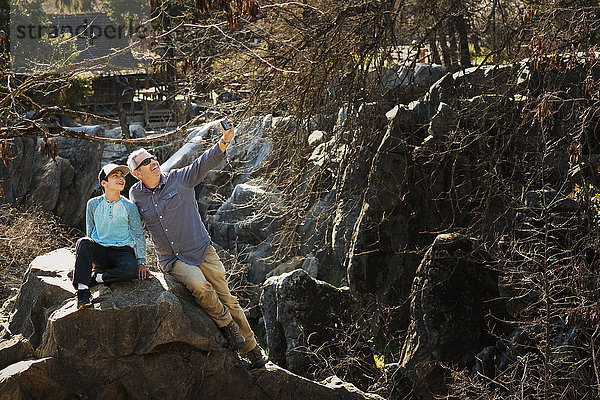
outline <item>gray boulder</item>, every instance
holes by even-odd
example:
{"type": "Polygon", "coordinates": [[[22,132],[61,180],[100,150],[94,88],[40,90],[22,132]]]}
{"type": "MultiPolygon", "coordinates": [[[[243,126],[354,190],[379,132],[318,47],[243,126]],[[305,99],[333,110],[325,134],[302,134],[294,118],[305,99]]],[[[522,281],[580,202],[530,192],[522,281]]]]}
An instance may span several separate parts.
{"type": "Polygon", "coordinates": [[[282,226],[283,222],[281,206],[278,194],[269,191],[258,182],[252,182],[236,185],[231,195],[218,209],[214,214],[205,216],[212,239],[221,246],[240,255],[241,260],[248,264],[248,281],[255,283],[262,283],[265,279],[266,275],[274,266],[271,256],[271,247],[275,232],[282,226]]]}
{"type": "MultiPolygon", "coordinates": [[[[221,206],[223,197],[228,198],[236,184],[246,183],[257,170],[271,150],[272,143],[265,133],[275,125],[275,121],[270,114],[265,117],[253,117],[236,125],[236,135],[233,142],[227,150],[227,159],[217,168],[209,172],[201,184],[196,189],[196,195],[201,215],[206,219],[207,215],[212,214],[221,206]]],[[[160,166],[163,172],[167,172],[175,168],[180,168],[190,164],[205,151],[217,143],[223,133],[218,120],[192,129],[181,148],[160,166]]]]}
{"type": "Polygon", "coordinates": [[[314,252],[319,262],[324,262],[327,251],[325,243],[328,226],[326,225],[330,221],[332,212],[335,210],[335,201],[336,195],[333,190],[322,198],[315,201],[298,226],[296,230],[300,239],[300,254],[306,256],[314,252]]]}
{"type": "Polygon", "coordinates": [[[336,333],[327,328],[343,322],[348,322],[353,308],[355,304],[348,290],[339,289],[325,282],[313,279],[302,268],[288,273],[270,278],[265,282],[260,304],[266,328],[270,360],[293,372],[301,373],[306,371],[308,366],[307,355],[302,349],[309,345],[320,346],[328,340],[336,333]]]}
{"type": "Polygon", "coordinates": [[[237,243],[235,246],[236,253],[239,254],[239,259],[244,261],[247,265],[246,274],[249,282],[259,284],[264,282],[267,274],[277,266],[277,264],[274,259],[274,250],[276,247],[274,238],[270,238],[257,245],[249,245],[241,243],[237,243]]]}
{"type": "Polygon", "coordinates": [[[437,109],[440,103],[443,102],[448,104],[453,105],[456,100],[456,96],[455,83],[454,79],[453,74],[447,73],[430,87],[428,92],[426,95],[431,104],[432,108],[437,109]]]}
{"type": "Polygon", "coordinates": [[[218,121],[213,121],[194,129],[189,133],[184,144],[168,159],[161,165],[161,169],[163,172],[167,172],[173,169],[181,168],[190,164],[204,152],[217,142],[218,133],[221,128],[218,121]],[[211,138],[215,138],[214,143],[207,141],[211,138]]]}
{"type": "MultiPolygon", "coordinates": [[[[72,175],[70,170],[67,165],[61,165],[61,180],[59,196],[55,207],[53,211],[55,215],[61,217],[64,223],[70,226],[76,226],[84,221],[86,207],[87,201],[91,196],[101,165],[103,143],[69,138],[58,138],[58,155],[63,158],[69,161],[72,171],[72,175]],[[72,176],[72,180],[68,180],[72,176]],[[65,181],[61,181],[64,177],[65,181]]],[[[87,127],[70,128],[71,129],[80,131],[87,127]]]]}
{"type": "MultiPolygon", "coordinates": [[[[229,147],[227,151],[229,162],[236,165],[236,174],[243,175],[251,174],[262,162],[271,149],[271,142],[266,137],[266,132],[275,122],[270,114],[265,117],[253,117],[243,121],[236,127],[236,135],[233,142],[229,147]]],[[[214,121],[196,128],[190,131],[183,146],[160,166],[163,172],[167,172],[172,169],[184,167],[192,162],[210,147],[217,143],[222,134],[222,130],[219,121],[214,121]]],[[[246,178],[239,183],[245,182],[246,178]]]]}
{"type": "Polygon", "coordinates": [[[216,228],[210,237],[224,247],[238,241],[250,244],[258,244],[272,236],[283,223],[281,216],[280,203],[276,193],[269,192],[267,188],[255,183],[245,183],[236,185],[231,196],[219,208],[214,215],[208,218],[209,223],[216,228]]]}
{"type": "MultiPolygon", "coordinates": [[[[59,216],[66,225],[76,226],[83,222],[86,204],[93,190],[100,167],[103,143],[70,138],[60,137],[55,139],[58,145],[58,155],[56,161],[37,152],[40,141],[33,138],[17,138],[12,141],[11,152],[11,160],[8,166],[0,163],[0,184],[4,193],[0,198],[2,202],[9,202],[15,205],[35,206],[59,216]]],[[[99,136],[103,134],[103,129],[97,125],[90,127],[74,127],[66,129],[99,136]]]]}
{"type": "Polygon", "coordinates": [[[2,356],[0,359],[0,370],[5,368],[10,365],[25,359],[34,358],[35,356],[35,352],[30,342],[21,335],[16,335],[4,340],[0,340],[0,355],[2,356]]]}
{"type": "Polygon", "coordinates": [[[382,86],[389,91],[399,86],[405,86],[411,84],[415,84],[421,86],[428,87],[441,78],[446,72],[446,67],[437,64],[417,63],[406,66],[402,65],[398,65],[392,68],[382,68],[379,72],[382,86]]]}
{"type": "Polygon", "coordinates": [[[327,142],[319,144],[313,151],[310,156],[308,162],[314,166],[321,167],[327,164],[339,165],[349,150],[348,145],[339,143],[335,138],[333,138],[327,142]]]}
{"type": "MultiPolygon", "coordinates": [[[[124,144],[112,143],[105,143],[102,158],[102,165],[117,161],[122,162],[126,159],[129,153],[129,149],[124,144]]],[[[146,136],[144,128],[141,125],[133,124],[129,126],[129,128],[132,138],[142,138],[146,136]]],[[[103,134],[104,137],[117,139],[121,139],[121,127],[110,129],[106,129],[103,134]]]]}
{"type": "Polygon", "coordinates": [[[45,211],[51,213],[55,210],[61,194],[61,189],[63,190],[73,183],[73,178],[75,174],[75,170],[68,160],[59,155],[55,161],[47,157],[38,156],[35,159],[31,188],[29,195],[26,202],[27,206],[35,206],[39,207],[45,211]]]}
{"type": "Polygon", "coordinates": [[[0,188],[2,191],[2,196],[0,196],[0,203],[20,204],[24,199],[27,191],[31,184],[34,168],[34,161],[37,155],[36,146],[36,139],[32,137],[25,137],[21,138],[14,138],[9,142],[10,154],[10,160],[3,159],[0,163],[0,188]]]}
{"type": "Polygon", "coordinates": [[[320,144],[326,141],[327,136],[325,132],[317,130],[315,130],[309,135],[308,140],[308,144],[311,146],[315,146],[320,144]]]}
{"type": "Polygon", "coordinates": [[[320,266],[319,262],[316,258],[316,257],[309,253],[308,257],[304,259],[302,265],[302,269],[307,272],[308,275],[316,279],[318,277],[319,273],[320,266]]]}
{"type": "Polygon", "coordinates": [[[100,285],[93,288],[94,302],[92,309],[77,310],[69,276],[73,265],[73,256],[69,250],[62,249],[37,258],[31,265],[10,318],[9,330],[0,342],[0,359],[6,360],[11,348],[13,362],[0,371],[0,392],[3,398],[102,399],[128,398],[169,399],[223,398],[256,400],[276,397],[280,399],[380,399],[380,397],[363,393],[353,386],[333,380],[318,383],[297,376],[270,363],[264,368],[248,371],[248,365],[224,347],[225,341],[213,321],[195,302],[189,291],[169,276],[153,273],[148,280],[116,283],[108,287],[100,285]],[[23,347],[26,339],[34,350],[19,351],[23,359],[14,361],[17,343],[23,347]]]}
{"type": "Polygon", "coordinates": [[[302,267],[305,260],[303,257],[296,256],[289,260],[280,264],[268,273],[266,277],[269,278],[275,276],[281,275],[285,273],[288,273],[300,268],[304,269],[302,267]]]}
{"type": "Polygon", "coordinates": [[[441,102],[439,105],[435,114],[432,118],[429,125],[428,131],[429,135],[431,135],[436,138],[440,138],[444,136],[453,130],[456,126],[457,121],[458,117],[457,114],[448,104],[441,102]]]}
{"type": "Polygon", "coordinates": [[[432,399],[445,393],[445,372],[441,364],[452,365],[462,368],[469,364],[474,363],[476,354],[487,345],[494,344],[493,340],[486,336],[486,317],[498,296],[498,273],[490,267],[491,261],[490,257],[475,240],[458,234],[444,234],[438,236],[425,255],[416,273],[411,296],[411,321],[401,353],[400,362],[402,368],[413,382],[415,393],[422,399],[432,399]]]}

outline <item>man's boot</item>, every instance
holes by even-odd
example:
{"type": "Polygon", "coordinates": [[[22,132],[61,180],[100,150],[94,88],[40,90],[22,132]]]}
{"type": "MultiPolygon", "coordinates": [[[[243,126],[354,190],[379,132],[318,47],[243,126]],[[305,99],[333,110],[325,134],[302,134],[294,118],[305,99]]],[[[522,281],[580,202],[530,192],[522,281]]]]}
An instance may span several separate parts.
{"type": "Polygon", "coordinates": [[[264,367],[263,366],[267,363],[268,359],[264,352],[262,348],[257,344],[252,350],[245,354],[251,364],[252,369],[264,367]]]}
{"type": "Polygon", "coordinates": [[[246,342],[244,338],[240,333],[238,325],[232,320],[229,324],[221,328],[221,332],[227,341],[229,348],[234,351],[237,351],[244,347],[246,342]]]}

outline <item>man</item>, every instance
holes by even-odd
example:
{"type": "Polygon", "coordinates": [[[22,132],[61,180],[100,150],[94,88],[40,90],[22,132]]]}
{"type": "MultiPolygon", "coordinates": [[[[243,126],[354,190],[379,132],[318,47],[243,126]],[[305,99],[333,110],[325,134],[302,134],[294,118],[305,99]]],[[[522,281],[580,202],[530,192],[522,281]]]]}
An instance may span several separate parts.
{"type": "Polygon", "coordinates": [[[73,284],[77,292],[77,304],[79,310],[92,305],[90,287],[100,283],[109,283],[137,278],[145,279],[148,272],[145,265],[146,261],[146,244],[138,210],[134,203],[120,195],[125,186],[125,176],[130,172],[128,167],[114,164],[106,164],[99,173],[98,178],[104,194],[89,200],[87,204],[86,217],[86,232],[87,236],[78,240],[76,246],[76,258],[73,284]]]}
{"type": "Polygon", "coordinates": [[[194,189],[205,177],[209,171],[219,165],[225,157],[225,152],[234,135],[233,126],[224,124],[223,129],[224,133],[219,142],[186,167],[162,173],[156,158],[144,149],[137,150],[130,154],[127,162],[132,174],[140,180],[130,188],[130,199],[138,206],[142,220],[151,234],[157,252],[160,269],[165,273],[169,273],[190,290],[197,301],[211,317],[221,330],[231,349],[247,356],[253,368],[260,368],[267,362],[266,357],[257,342],[242,309],[237,300],[230,292],[225,276],[225,269],[212,245],[209,235],[199,215],[194,189]]]}

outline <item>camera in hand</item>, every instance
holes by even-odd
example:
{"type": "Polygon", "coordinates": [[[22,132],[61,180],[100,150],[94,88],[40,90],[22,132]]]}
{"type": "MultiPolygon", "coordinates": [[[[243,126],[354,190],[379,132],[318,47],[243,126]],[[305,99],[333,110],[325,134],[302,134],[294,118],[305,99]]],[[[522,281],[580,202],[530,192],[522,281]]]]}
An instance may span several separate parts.
{"type": "Polygon", "coordinates": [[[233,127],[230,121],[226,118],[222,120],[221,121],[221,125],[224,130],[228,130],[233,128],[233,127]]]}

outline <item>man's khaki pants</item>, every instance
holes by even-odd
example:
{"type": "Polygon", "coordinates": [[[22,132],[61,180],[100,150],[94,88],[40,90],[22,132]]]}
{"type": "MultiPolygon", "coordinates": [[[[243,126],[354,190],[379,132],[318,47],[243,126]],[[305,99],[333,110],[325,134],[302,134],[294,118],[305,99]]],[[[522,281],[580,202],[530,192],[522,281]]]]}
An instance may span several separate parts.
{"type": "Polygon", "coordinates": [[[237,300],[230,292],[225,275],[225,269],[213,246],[209,245],[204,263],[198,266],[190,265],[180,260],[176,260],[170,273],[174,277],[191,291],[196,300],[215,322],[219,328],[226,326],[233,319],[240,328],[240,332],[246,340],[246,345],[238,352],[245,353],[253,349],[257,343],[244,313],[237,300]]]}

